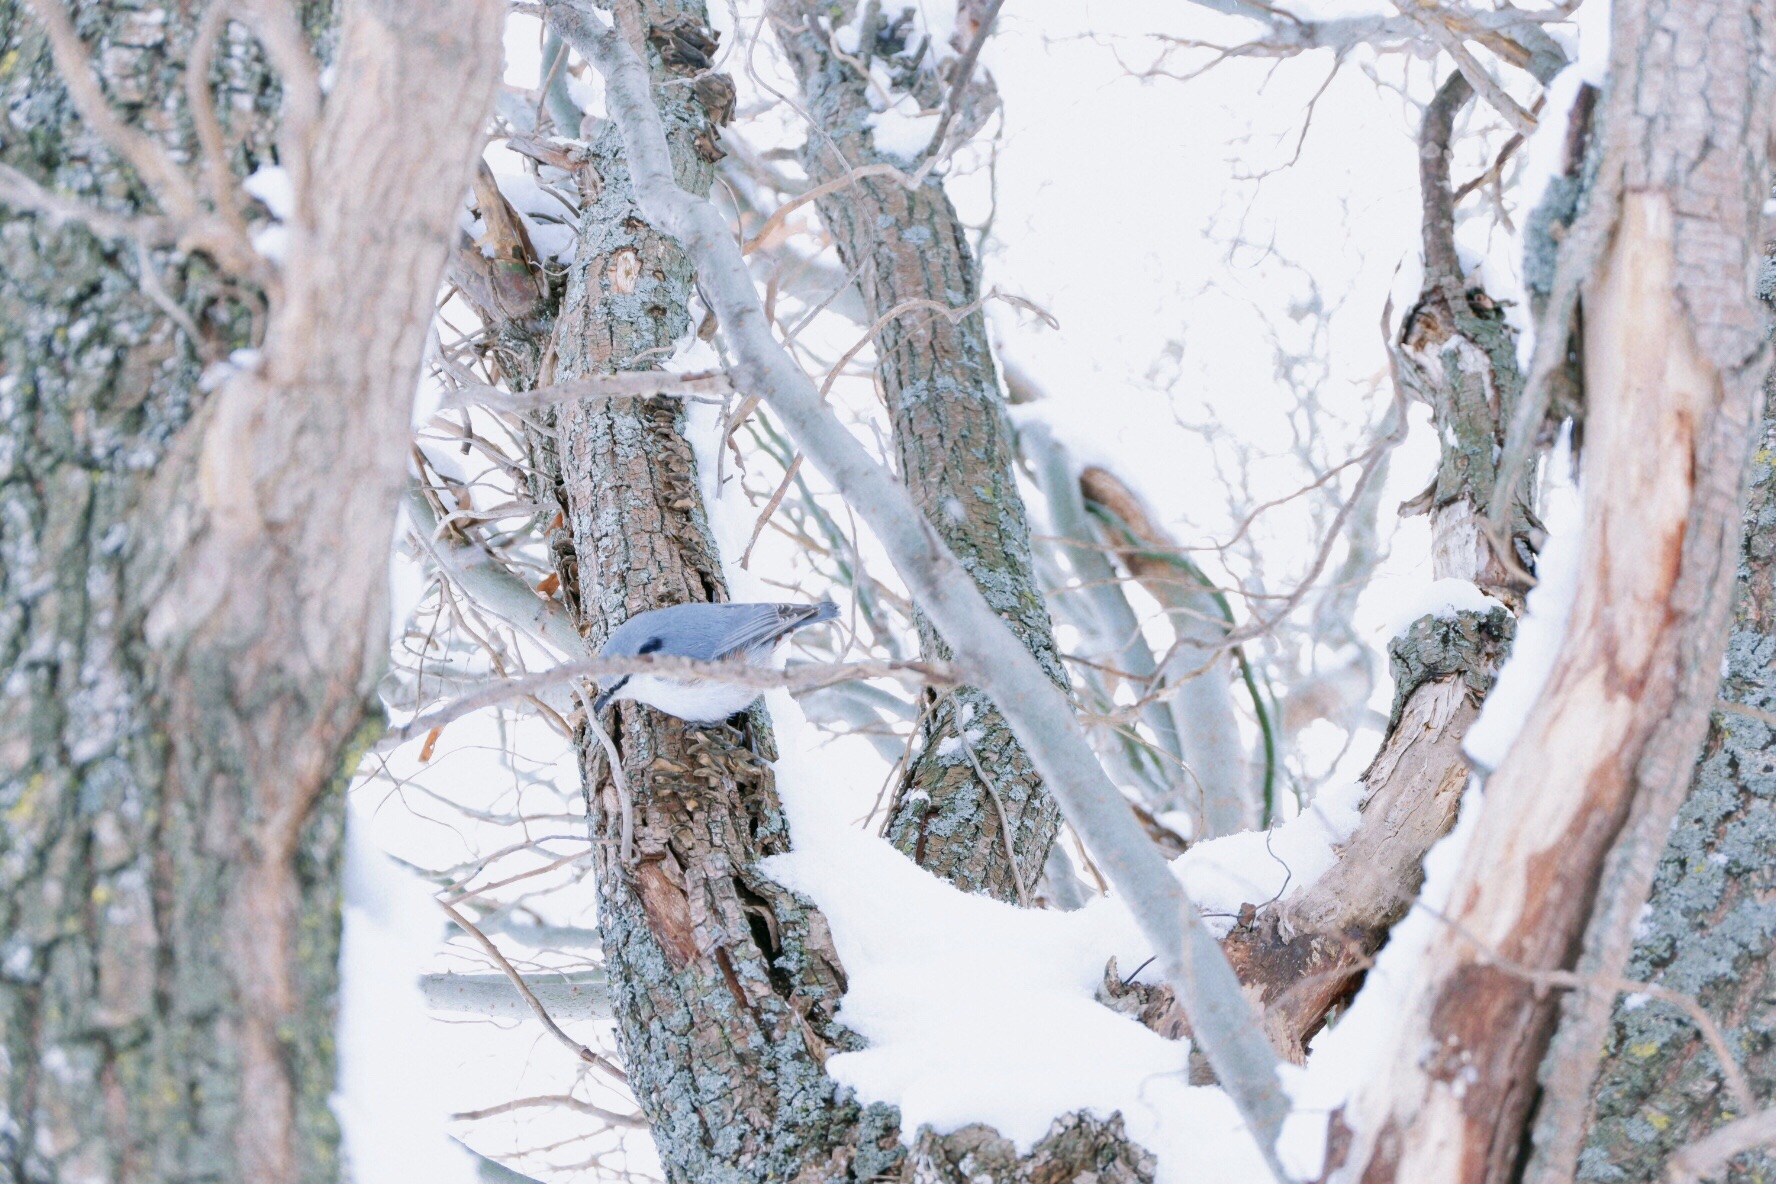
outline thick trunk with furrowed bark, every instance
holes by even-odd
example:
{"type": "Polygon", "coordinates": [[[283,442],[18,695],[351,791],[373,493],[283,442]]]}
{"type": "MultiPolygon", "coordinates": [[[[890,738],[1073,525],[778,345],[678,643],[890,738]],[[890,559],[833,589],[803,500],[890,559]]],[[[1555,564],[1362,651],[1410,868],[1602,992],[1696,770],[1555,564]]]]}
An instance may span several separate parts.
{"type": "MultiPolygon", "coordinates": [[[[789,835],[770,766],[776,754],[764,708],[755,706],[740,727],[696,728],[639,704],[624,701],[604,717],[622,754],[633,805],[633,859],[621,848],[625,808],[596,737],[580,729],[581,764],[592,820],[603,948],[624,1064],[671,1180],[699,1182],[869,1179],[901,1161],[893,1111],[845,1102],[822,1068],[828,1053],[857,1043],[833,1018],[845,981],[819,910],[763,875],[758,862],[789,849],[789,835]]],[[[655,607],[727,598],[724,576],[705,515],[682,401],[654,397],[563,404],[533,441],[563,514],[551,541],[564,587],[593,649],[623,619],[655,607]]],[[[618,130],[607,123],[589,155],[598,186],[583,208],[579,248],[556,321],[553,371],[544,382],[655,366],[690,327],[691,269],[678,245],[648,225],[635,207],[618,130]]],[[[688,87],[660,85],[655,92],[667,120],[680,184],[707,193],[713,171],[695,145],[714,132],[707,113],[688,87]]],[[[643,29],[626,29],[662,84],[685,74],[645,47],[648,32],[680,21],[706,31],[708,18],[698,0],[667,0],[639,7],[643,29]]]]}
{"type": "Polygon", "coordinates": [[[0,924],[1,1165],[13,1180],[244,1179],[281,1184],[337,1178],[332,1041],[344,784],[378,715],[371,689],[386,657],[386,562],[413,388],[447,238],[498,63],[491,3],[404,4],[349,3],[335,33],[329,4],[279,13],[284,68],[303,66],[309,40],[339,40],[337,98],[322,102],[310,73],[281,86],[243,26],[216,22],[206,76],[185,78],[204,26],[186,7],[76,4],[67,28],[58,3],[0,5],[1,204],[10,204],[0,235],[0,924]],[[290,261],[266,294],[255,288],[251,250],[225,230],[241,176],[268,162],[274,136],[297,184],[290,261]],[[226,159],[202,159],[190,96],[213,93],[226,159]],[[199,252],[176,247],[160,219],[208,219],[199,252]],[[60,200],[101,208],[57,224],[45,210],[60,200]],[[204,372],[248,344],[262,349],[231,371],[204,372]],[[101,137],[92,115],[107,105],[124,131],[101,137]],[[102,97],[64,83],[96,67],[102,97]],[[60,33],[54,62],[44,30],[60,33]]]}
{"type": "MultiPolygon", "coordinates": [[[[128,242],[104,242],[76,224],[59,227],[0,204],[0,642],[0,809],[0,925],[6,950],[0,976],[0,1060],[7,1086],[0,1108],[0,1174],[22,1182],[101,1178],[190,1179],[243,1161],[233,1144],[247,1060],[228,909],[245,888],[239,769],[220,746],[207,777],[193,780],[190,748],[176,744],[168,700],[176,677],[145,639],[141,564],[168,546],[165,510],[148,493],[206,401],[198,386],[205,356],[250,345],[251,306],[233,295],[208,260],[158,250],[150,256],[165,286],[206,336],[200,348],[140,287],[142,261],[128,242]]],[[[290,1149],[316,1182],[334,1176],[336,1129],[325,1099],[333,1084],[329,1034],[337,944],[338,798],[312,816],[296,842],[288,902],[306,937],[292,966],[302,981],[286,1020],[294,1036],[284,1082],[290,1149]]],[[[0,101],[27,121],[0,129],[0,161],[54,188],[132,215],[154,207],[70,106],[37,21],[22,3],[0,7],[0,101]]],[[[180,95],[195,22],[166,8],[104,14],[87,4],[76,25],[105,67],[105,90],[125,115],[190,151],[180,95]]],[[[224,41],[222,105],[243,142],[235,169],[247,169],[266,152],[277,103],[273,76],[243,35],[224,41]]]]}
{"type": "MultiPolygon", "coordinates": [[[[687,1181],[993,1181],[1151,1180],[1152,1157],[1126,1141],[1117,1120],[1065,1119],[1025,1157],[991,1131],[975,1129],[942,1138],[924,1131],[909,1155],[894,1110],[850,1101],[824,1073],[826,1056],[858,1043],[833,1017],[845,980],[820,911],[760,873],[758,860],[789,849],[789,836],[769,763],[776,753],[763,707],[754,707],[740,727],[694,729],[642,705],[623,703],[609,715],[633,799],[634,859],[626,863],[621,848],[623,805],[590,737],[581,737],[582,764],[593,819],[606,971],[627,1072],[671,1179],[687,1181]]],[[[649,607],[726,597],[678,401],[654,398],[562,406],[539,454],[557,480],[564,524],[554,550],[592,645],[623,619],[649,607]]],[[[553,382],[647,363],[646,351],[669,344],[688,328],[689,269],[676,244],[649,228],[635,209],[614,127],[592,149],[601,187],[584,212],[578,253],[556,328],[553,382]]],[[[703,115],[684,88],[657,86],[680,183],[706,191],[711,175],[695,149],[703,115]]],[[[701,5],[675,2],[642,7],[649,28],[683,17],[704,24],[701,5]]],[[[655,81],[671,78],[671,68],[650,52],[655,81]]]]}

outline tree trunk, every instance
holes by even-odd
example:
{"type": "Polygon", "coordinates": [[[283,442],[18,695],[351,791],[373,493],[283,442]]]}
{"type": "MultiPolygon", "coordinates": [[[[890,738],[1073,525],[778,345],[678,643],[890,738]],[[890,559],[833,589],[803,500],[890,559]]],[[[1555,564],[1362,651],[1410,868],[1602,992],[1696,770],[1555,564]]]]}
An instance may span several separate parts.
{"type": "MultiPolygon", "coordinates": [[[[758,861],[790,847],[770,762],[776,754],[764,708],[755,705],[742,728],[697,728],[633,702],[619,702],[611,721],[632,797],[633,861],[624,858],[624,806],[595,735],[579,729],[580,763],[591,815],[604,954],[624,1063],[670,1180],[694,1182],[870,1179],[902,1161],[894,1111],[843,1101],[822,1067],[829,1053],[857,1043],[833,1018],[845,979],[820,912],[764,875],[758,861]]],[[[679,603],[727,599],[720,558],[711,539],[681,401],[662,397],[563,404],[536,459],[556,484],[564,524],[551,542],[565,589],[594,650],[610,630],[637,612],[679,603]]],[[[585,197],[577,252],[555,329],[551,382],[652,367],[690,327],[691,267],[676,243],[647,224],[636,207],[619,130],[607,122],[591,150],[596,192],[585,197]]],[[[704,69],[712,46],[701,0],[663,0],[640,5],[641,27],[622,30],[651,66],[680,185],[707,194],[715,126],[691,87],[667,84],[704,69]]]]}
{"type": "MultiPolygon", "coordinates": [[[[933,527],[968,569],[985,597],[1061,688],[1067,687],[1041,587],[1035,579],[1026,514],[1013,472],[1014,441],[981,311],[978,268],[955,210],[935,177],[910,190],[898,180],[880,176],[857,180],[817,199],[817,209],[858,285],[875,332],[876,369],[892,427],[898,474],[933,527]]],[[[921,744],[897,790],[887,831],[890,841],[926,868],[967,890],[1018,901],[1038,880],[1061,816],[1030,760],[991,701],[975,687],[931,695],[921,729],[921,744]]],[[[783,0],[773,6],[779,34],[820,127],[802,154],[811,181],[823,186],[860,167],[897,163],[876,148],[866,122],[870,110],[863,76],[833,53],[826,25],[840,23],[825,5],[783,0]]],[[[922,614],[918,618],[923,655],[944,660],[950,650],[922,614]]],[[[912,87],[939,93],[929,68],[914,71],[912,87]]],[[[864,32],[866,56],[881,51],[872,28],[864,32]]]]}
{"type": "MultiPolygon", "coordinates": [[[[844,1099],[822,1068],[828,1053],[857,1045],[832,1016],[845,982],[819,910],[764,877],[757,861],[788,849],[788,835],[768,763],[775,755],[762,707],[738,731],[693,729],[644,707],[622,703],[618,738],[634,804],[634,862],[621,858],[622,803],[587,742],[580,746],[595,836],[607,970],[628,1071],[671,1179],[690,1181],[976,1181],[1151,1180],[1152,1158],[1123,1137],[1119,1123],[1082,1116],[1060,1120],[1027,1156],[980,1127],[943,1137],[921,1131],[909,1156],[893,1109],[844,1099]]],[[[565,585],[575,590],[593,640],[630,613],[665,603],[723,596],[720,572],[702,515],[694,465],[675,402],[656,400],[577,406],[558,416],[561,493],[571,541],[559,549],[565,585]]],[[[633,332],[637,303],[656,316],[658,343],[669,343],[688,326],[689,275],[682,253],[637,218],[614,128],[593,150],[602,188],[585,212],[581,242],[556,338],[557,380],[599,372],[653,344],[641,338],[607,349],[613,335],[633,332]],[[635,301],[612,285],[621,274],[640,274],[635,301]],[[634,251],[635,265],[616,267],[621,252],[634,251]]],[[[649,61],[679,184],[706,191],[710,174],[693,155],[704,124],[679,87],[661,86],[673,70],[650,50],[649,61]]],[[[642,10],[650,32],[672,26],[695,40],[703,26],[701,8],[675,3],[642,10]]],[[[574,45],[588,40],[579,12],[555,6],[549,16],[574,45]]],[[[625,28],[631,47],[645,39],[625,28]]]]}
{"type": "Polygon", "coordinates": [[[1566,266],[1586,266],[1581,338],[1586,407],[1582,485],[1586,498],[1579,592],[1549,681],[1509,756],[1488,781],[1479,821],[1389,1063],[1352,1106],[1348,1178],[1366,1180],[1508,1181],[1518,1175],[1535,1078],[1555,1020],[1547,973],[1569,970],[1594,909],[1605,858],[1630,819],[1655,832],[1668,824],[1694,761],[1713,695],[1737,557],[1738,498],[1764,364],[1764,321],[1753,295],[1759,257],[1759,212],[1767,193],[1769,35],[1776,22],[1767,2],[1698,6],[1640,1],[1614,7],[1612,85],[1601,114],[1601,164],[1585,217],[1613,233],[1568,235],[1566,266]],[[1592,241],[1608,244],[1593,267],[1573,246],[1592,241]]]}
{"type": "Polygon", "coordinates": [[[349,4],[338,32],[337,87],[323,103],[304,39],[326,42],[327,4],[254,15],[260,35],[278,46],[276,75],[242,28],[174,6],[79,5],[70,24],[60,4],[0,5],[0,95],[13,118],[0,137],[0,199],[18,212],[0,235],[0,658],[0,926],[7,942],[0,982],[0,1057],[8,1066],[0,1158],[14,1180],[229,1178],[281,1184],[337,1178],[337,1133],[331,1111],[343,793],[366,733],[380,725],[372,688],[386,658],[385,563],[420,356],[456,207],[498,67],[495,3],[349,4]],[[238,177],[267,162],[274,137],[295,189],[287,265],[272,269],[246,245],[238,177]]]}
{"type": "MultiPolygon", "coordinates": [[[[1769,855],[1773,760],[1772,698],[1766,689],[1776,597],[1776,537],[1772,536],[1776,483],[1770,464],[1776,425],[1766,417],[1748,508],[1738,601],[1721,692],[1726,707],[1715,714],[1701,760],[1661,861],[1642,930],[1624,974],[1694,999],[1719,1023],[1760,1104],[1776,1096],[1776,1047],[1767,1019],[1767,1002],[1776,992],[1776,923],[1768,904],[1776,879],[1769,855]]],[[[1744,1112],[1724,1085],[1720,1066],[1688,1014],[1661,1001],[1643,997],[1615,998],[1601,1073],[1579,1110],[1589,1110],[1577,1180],[1660,1181],[1671,1154],[1744,1112]]],[[[1776,1172],[1776,1158],[1762,1150],[1747,1156],[1722,1180],[1747,1184],[1776,1172]]],[[[1549,1166],[1571,1172],[1571,1155],[1549,1166]]]]}

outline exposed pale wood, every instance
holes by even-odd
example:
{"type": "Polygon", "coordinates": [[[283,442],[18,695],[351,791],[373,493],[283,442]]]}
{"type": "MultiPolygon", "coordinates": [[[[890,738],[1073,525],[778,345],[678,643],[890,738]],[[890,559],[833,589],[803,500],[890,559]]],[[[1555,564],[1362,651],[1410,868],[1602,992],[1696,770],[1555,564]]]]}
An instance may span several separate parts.
{"type": "Polygon", "coordinates": [[[1570,967],[1591,914],[1603,861],[1636,807],[1663,802],[1680,798],[1714,692],[1737,558],[1738,498],[1764,362],[1762,318],[1752,297],[1758,260],[1757,215],[1767,191],[1769,6],[1748,1],[1709,8],[1628,2],[1614,6],[1614,87],[1599,125],[1615,140],[1625,182],[1605,262],[1588,284],[1583,349],[1586,380],[1585,509],[1580,588],[1552,675],[1511,754],[1488,782],[1483,811],[1385,1073],[1363,1091],[1348,1118],[1355,1135],[1345,1172],[1362,1181],[1509,1181],[1516,1171],[1537,1069],[1551,1033],[1554,1004],[1531,978],[1493,960],[1494,955],[1530,972],[1570,967]],[[1721,111],[1743,122],[1722,126],[1721,111]]]}

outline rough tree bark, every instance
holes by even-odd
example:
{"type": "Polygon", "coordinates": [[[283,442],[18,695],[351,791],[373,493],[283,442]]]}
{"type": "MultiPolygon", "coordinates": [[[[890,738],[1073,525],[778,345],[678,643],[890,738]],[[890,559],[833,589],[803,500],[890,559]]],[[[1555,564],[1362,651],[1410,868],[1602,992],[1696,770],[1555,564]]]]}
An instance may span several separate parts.
{"type": "MultiPolygon", "coordinates": [[[[1776,477],[1772,469],[1776,425],[1767,417],[1755,466],[1741,561],[1739,595],[1721,690],[1724,705],[1714,716],[1701,759],[1660,863],[1646,920],[1624,974],[1695,999],[1721,1025],[1760,1105],[1776,1096],[1776,1038],[1766,1005],[1776,990],[1771,952],[1776,946],[1776,917],[1768,903],[1776,881],[1771,859],[1776,738],[1767,674],[1776,646],[1776,477]]],[[[1720,1066],[1687,1014],[1659,1000],[1637,997],[1616,1000],[1600,1077],[1579,1106],[1590,1111],[1577,1164],[1579,1181],[1659,1181],[1672,1154],[1743,1112],[1724,1084],[1720,1066]]],[[[1749,1184],[1776,1172],[1776,1157],[1761,1150],[1743,1157],[1723,1180],[1749,1184]]],[[[1549,1166],[1571,1172],[1571,1154],[1549,1166]]]]}
{"type": "MultiPolygon", "coordinates": [[[[842,971],[819,911],[762,875],[759,859],[788,850],[789,838],[769,763],[776,753],[762,706],[739,729],[696,729],[637,704],[622,703],[611,719],[632,799],[634,862],[624,861],[625,808],[596,737],[581,725],[578,749],[596,847],[600,930],[624,1063],[670,1179],[691,1181],[864,1179],[893,1168],[901,1159],[893,1112],[843,1102],[821,1068],[828,1053],[855,1042],[832,1018],[843,987],[842,971]]],[[[681,400],[659,397],[562,403],[532,437],[544,490],[563,510],[551,540],[564,592],[593,648],[629,615],[670,604],[726,599],[726,585],[705,515],[681,400]]],[[[640,216],[630,185],[620,134],[607,122],[591,146],[585,171],[579,245],[548,350],[524,347],[528,319],[482,308],[491,323],[505,323],[501,358],[515,387],[658,366],[689,326],[692,269],[679,247],[640,216]]],[[[694,89],[676,82],[707,70],[715,46],[698,0],[661,0],[618,10],[626,34],[651,67],[679,182],[701,194],[710,187],[717,125],[694,89]]]]}
{"type": "Polygon", "coordinates": [[[336,90],[323,102],[308,44],[330,21],[330,6],[264,7],[248,20],[267,53],[220,9],[32,2],[0,6],[0,84],[12,119],[0,137],[0,201],[13,208],[0,240],[0,601],[0,793],[1,1061],[7,1066],[0,1159],[14,1180],[231,1178],[283,1183],[336,1178],[332,1039],[343,786],[378,715],[372,687],[386,659],[386,557],[404,459],[408,411],[454,215],[498,68],[497,3],[347,4],[337,31],[336,90]],[[295,186],[287,266],[271,268],[247,244],[239,176],[269,162],[272,141],[295,186]],[[264,338],[257,358],[223,358],[264,338]]]}
{"type": "MultiPolygon", "coordinates": [[[[977,586],[1059,688],[1066,686],[1048,609],[1034,573],[1026,512],[1014,477],[1014,439],[981,311],[978,268],[956,211],[935,175],[910,189],[896,178],[872,176],[839,186],[815,203],[860,291],[875,334],[876,370],[892,427],[897,472],[934,528],[968,569],[977,586]]],[[[897,789],[887,833],[890,841],[926,868],[969,890],[1015,901],[1038,881],[1061,816],[1031,761],[992,702],[975,687],[931,695],[921,728],[921,745],[897,789]],[[995,781],[982,785],[976,765],[995,781]]],[[[815,185],[828,185],[864,166],[916,166],[878,150],[870,129],[866,79],[833,49],[831,29],[854,12],[804,0],[777,0],[772,16],[815,122],[801,160],[815,185]]],[[[896,83],[937,107],[944,85],[929,65],[945,48],[910,45],[903,25],[880,14],[860,35],[862,60],[887,59],[898,74],[896,83]]],[[[922,613],[917,618],[924,655],[947,659],[951,651],[922,613]]],[[[971,111],[990,100],[979,84],[966,92],[971,111]]]]}
{"type": "MultiPolygon", "coordinates": [[[[1424,855],[1453,825],[1471,767],[1461,748],[1512,639],[1512,619],[1501,609],[1419,619],[1389,645],[1396,694],[1382,746],[1365,774],[1361,822],[1334,867],[1310,888],[1236,928],[1226,945],[1244,980],[1260,987],[1272,1040],[1297,1061],[1331,1009],[1349,996],[1420,888],[1424,855]]],[[[1396,376],[1405,391],[1431,407],[1442,445],[1434,482],[1404,510],[1431,514],[1434,577],[1464,580],[1519,610],[1536,551],[1531,473],[1510,494],[1509,554],[1501,558],[1483,526],[1495,499],[1496,455],[1524,385],[1515,360],[1515,335],[1483,288],[1465,286],[1455,246],[1450,147],[1455,117],[1474,93],[1462,74],[1452,73],[1425,110],[1419,137],[1425,283],[1419,301],[1406,317],[1395,353],[1396,376]]]]}
{"type": "MultiPolygon", "coordinates": [[[[1067,1118],[1025,1158],[992,1131],[974,1128],[942,1137],[920,1131],[910,1155],[901,1147],[895,1113],[843,1099],[821,1069],[827,1053],[856,1043],[831,1017],[844,981],[819,912],[757,872],[760,857],[787,849],[788,836],[770,774],[771,740],[761,708],[739,730],[695,731],[643,707],[623,705],[618,736],[633,802],[635,861],[621,857],[622,803],[583,736],[582,763],[600,856],[598,871],[607,968],[629,1075],[673,1180],[973,1180],[1150,1180],[1152,1157],[1127,1142],[1116,1119],[1067,1118]]],[[[564,586],[593,642],[627,615],[659,604],[723,596],[720,571],[702,514],[693,460],[675,401],[617,401],[565,407],[539,435],[554,442],[537,459],[558,477],[564,535],[555,545],[564,586]]],[[[640,364],[688,327],[689,268],[682,252],[638,215],[615,128],[607,128],[590,155],[599,182],[585,209],[580,246],[557,328],[551,382],[640,364]]],[[[659,84],[705,70],[710,44],[700,6],[669,3],[618,9],[619,28],[631,47],[645,49],[677,182],[706,191],[713,130],[689,88],[659,84]]],[[[588,39],[577,12],[552,8],[551,19],[578,46],[588,39]]]]}
{"type": "Polygon", "coordinates": [[[700,289],[720,319],[735,382],[766,401],[798,443],[876,534],[908,587],[950,642],[967,681],[980,684],[1004,713],[1113,887],[1124,893],[1168,983],[1181,992],[1206,1055],[1278,1173],[1274,1146],[1286,1111],[1274,1052],[1258,1028],[1231,968],[1194,906],[1092,754],[1066,699],[998,615],[895,477],[822,405],[819,391],[771,332],[769,318],[728,224],[709,202],[683,190],[675,181],[669,145],[645,66],[618,31],[590,15],[580,0],[549,0],[548,11],[557,28],[604,74],[608,107],[624,134],[641,206],[652,220],[671,229],[698,265],[700,289]]]}
{"type": "MultiPolygon", "coordinates": [[[[1771,5],[1749,1],[1707,6],[1640,0],[1613,8],[1612,84],[1600,110],[1601,163],[1581,226],[1567,237],[1561,262],[1583,278],[1584,314],[1579,339],[1587,401],[1581,484],[1586,494],[1580,588],[1550,680],[1509,756],[1487,783],[1483,810],[1388,1066],[1353,1103],[1346,1178],[1366,1180],[1508,1181],[1519,1173],[1536,1074],[1551,1034],[1555,1006],[1543,973],[1568,970],[1599,900],[1596,889],[1607,855],[1626,825],[1663,833],[1688,781],[1715,688],[1737,557],[1738,499],[1764,365],[1765,324],[1753,294],[1760,258],[1759,213],[1767,194],[1771,5]],[[1598,258],[1580,256],[1587,243],[1604,243],[1598,258]]],[[[1540,346],[1566,356],[1565,309],[1551,302],[1557,321],[1540,346]]]]}
{"type": "MultiPolygon", "coordinates": [[[[769,764],[775,753],[765,712],[756,706],[741,728],[695,729],[639,705],[621,704],[617,734],[633,802],[634,863],[623,862],[623,805],[594,738],[582,730],[580,748],[594,835],[606,971],[629,1077],[671,1179],[693,1181],[961,1180],[1004,1160],[993,1179],[1022,1180],[1034,1169],[1070,1180],[1089,1168],[1109,1180],[1150,1180],[1151,1159],[1121,1136],[1120,1123],[1082,1120],[1061,1124],[1026,1162],[991,1131],[975,1130],[940,1139],[925,1131],[910,1157],[901,1145],[895,1111],[844,1099],[822,1068],[827,1055],[858,1043],[832,1017],[845,980],[819,910],[762,875],[758,860],[789,849],[789,836],[769,764]]],[[[668,604],[726,598],[720,561],[709,533],[680,400],[661,398],[564,404],[532,437],[551,494],[562,506],[561,528],[553,544],[564,589],[593,644],[632,613],[668,604]]],[[[500,330],[500,362],[516,386],[650,367],[689,328],[690,266],[676,244],[647,224],[636,207],[617,129],[608,124],[588,154],[593,186],[582,213],[580,245],[555,325],[553,350],[536,348],[536,330],[549,315],[526,299],[481,310],[500,330]]],[[[667,0],[618,11],[632,45],[648,54],[680,184],[707,193],[717,132],[709,111],[691,88],[664,84],[707,70],[712,43],[701,3],[667,0]]]]}

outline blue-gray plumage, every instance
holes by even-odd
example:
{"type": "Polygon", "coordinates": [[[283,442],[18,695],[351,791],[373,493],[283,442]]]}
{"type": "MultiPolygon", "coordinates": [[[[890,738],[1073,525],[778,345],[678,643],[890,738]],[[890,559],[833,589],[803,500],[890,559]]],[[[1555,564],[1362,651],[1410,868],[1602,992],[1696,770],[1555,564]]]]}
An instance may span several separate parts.
{"type": "MultiPolygon", "coordinates": [[[[599,653],[605,657],[626,657],[653,653],[706,661],[735,660],[751,665],[769,664],[779,643],[795,630],[835,618],[839,610],[832,601],[815,604],[763,603],[691,603],[640,613],[615,629],[599,653]]],[[[700,679],[671,678],[647,674],[622,677],[599,694],[593,709],[600,712],[613,698],[637,700],[692,723],[716,723],[746,708],[761,694],[758,689],[700,679]]]]}

